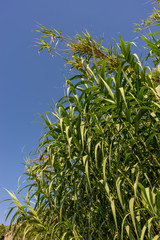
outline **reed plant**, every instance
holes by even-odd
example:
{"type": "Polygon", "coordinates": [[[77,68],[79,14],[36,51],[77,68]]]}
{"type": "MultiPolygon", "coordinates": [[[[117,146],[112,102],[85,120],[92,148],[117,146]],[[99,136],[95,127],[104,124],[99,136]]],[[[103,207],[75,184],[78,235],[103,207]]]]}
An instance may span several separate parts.
{"type": "MultiPolygon", "coordinates": [[[[131,49],[134,43],[126,42],[120,36],[120,42],[109,48],[102,47],[102,40],[94,40],[91,33],[86,32],[78,35],[74,38],[64,36],[54,28],[50,30],[40,25],[38,31],[42,35],[37,45],[40,51],[46,48],[52,56],[60,50],[66,63],[71,65],[74,76],[66,80],[67,88],[67,94],[57,102],[55,111],[50,111],[41,116],[45,124],[44,134],[37,151],[41,158],[26,162],[26,174],[28,181],[28,195],[21,201],[9,191],[13,205],[8,212],[7,218],[13,212],[11,227],[14,222],[13,239],[23,232],[23,239],[53,239],[102,240],[106,239],[153,240],[160,239],[160,135],[160,87],[159,42],[157,38],[160,32],[141,37],[148,43],[148,57],[153,63],[153,67],[145,66],[131,49]],[[66,45],[66,49],[56,47],[62,43],[66,45]]],[[[157,9],[159,9],[159,1],[157,1],[157,9]]],[[[156,24],[160,24],[158,17],[156,24]]]]}

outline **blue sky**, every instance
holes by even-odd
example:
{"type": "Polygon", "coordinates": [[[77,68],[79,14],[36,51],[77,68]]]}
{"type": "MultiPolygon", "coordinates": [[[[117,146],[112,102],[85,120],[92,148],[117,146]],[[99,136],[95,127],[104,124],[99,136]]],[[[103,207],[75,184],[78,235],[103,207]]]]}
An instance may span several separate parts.
{"type": "MultiPolygon", "coordinates": [[[[4,188],[16,192],[19,177],[23,174],[25,158],[31,156],[35,151],[43,132],[43,125],[38,115],[50,110],[49,104],[53,105],[63,96],[64,92],[63,85],[65,81],[63,73],[68,76],[68,72],[64,65],[64,61],[58,56],[54,58],[45,53],[38,54],[38,50],[33,44],[40,35],[33,30],[37,28],[37,22],[49,28],[54,26],[57,30],[61,30],[64,34],[73,36],[83,31],[92,29],[94,35],[99,36],[104,33],[104,40],[103,45],[107,47],[108,41],[111,42],[114,37],[118,42],[120,33],[124,40],[135,41],[140,44],[140,40],[135,39],[137,35],[133,32],[134,28],[134,23],[147,18],[151,12],[153,7],[151,1],[145,0],[98,0],[83,0],[79,1],[73,0],[62,1],[48,0],[17,0],[13,1],[5,0],[0,0],[0,27],[1,31],[0,44],[0,98],[1,106],[0,113],[1,117],[0,132],[0,159],[1,163],[0,172],[0,201],[9,197],[4,188]]],[[[4,223],[4,216],[5,210],[9,205],[8,201],[0,204],[0,223],[4,223]]],[[[141,44],[136,51],[141,52],[141,44]]]]}

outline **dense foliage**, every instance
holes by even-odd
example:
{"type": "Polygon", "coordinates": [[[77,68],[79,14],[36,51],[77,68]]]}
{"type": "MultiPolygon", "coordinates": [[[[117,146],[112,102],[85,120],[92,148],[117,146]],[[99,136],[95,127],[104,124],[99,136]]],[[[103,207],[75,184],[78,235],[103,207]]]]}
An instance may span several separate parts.
{"type": "Polygon", "coordinates": [[[11,234],[9,228],[9,226],[5,226],[4,224],[0,224],[0,240],[4,240],[6,236],[11,234]]]}
{"type": "MultiPolygon", "coordinates": [[[[152,34],[142,37],[147,43],[149,50],[148,58],[152,59],[153,67],[143,66],[137,55],[131,51],[132,42],[124,42],[120,36],[120,43],[110,48],[103,47],[100,41],[95,41],[88,32],[73,38],[66,38],[55,29],[49,30],[41,25],[39,31],[42,35],[39,44],[40,51],[47,48],[51,55],[56,54],[58,40],[66,44],[67,49],[65,53],[72,55],[71,59],[64,58],[75,74],[72,78],[66,80],[68,88],[66,96],[59,100],[56,106],[56,110],[41,116],[46,124],[45,131],[39,147],[40,160],[26,163],[26,174],[29,181],[27,198],[20,202],[15,195],[9,192],[12,198],[14,205],[10,210],[7,217],[16,209],[10,225],[15,221],[13,238],[23,232],[25,237],[32,239],[77,239],[82,240],[113,239],[152,240],[160,239],[160,130],[160,67],[159,62],[160,50],[159,45],[160,41],[154,35],[158,36],[160,33],[152,34]]],[[[157,11],[160,17],[159,4],[157,0],[157,11]]],[[[155,24],[160,24],[158,16],[155,24]]]]}
{"type": "Polygon", "coordinates": [[[3,239],[4,239],[4,237],[6,230],[6,226],[3,224],[1,224],[0,227],[0,240],[3,239]]]}

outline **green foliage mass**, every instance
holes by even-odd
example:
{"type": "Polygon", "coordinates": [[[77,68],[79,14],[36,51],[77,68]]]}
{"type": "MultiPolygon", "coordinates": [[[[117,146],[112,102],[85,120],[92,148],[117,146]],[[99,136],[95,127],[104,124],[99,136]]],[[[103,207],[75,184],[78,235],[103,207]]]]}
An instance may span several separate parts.
{"type": "Polygon", "coordinates": [[[147,42],[149,53],[147,57],[153,61],[154,68],[142,64],[137,55],[131,51],[133,43],[123,41],[122,37],[114,47],[106,48],[102,46],[102,41],[95,41],[88,32],[73,38],[65,37],[55,29],[49,30],[41,25],[38,31],[43,35],[37,44],[41,50],[47,49],[51,56],[62,50],[66,63],[71,65],[74,74],[72,78],[66,80],[67,88],[67,93],[56,105],[56,109],[41,116],[45,124],[44,135],[37,151],[41,158],[26,162],[26,174],[28,181],[28,195],[21,201],[13,194],[9,192],[13,204],[8,213],[7,217],[14,211],[10,226],[15,222],[13,230],[13,240],[19,234],[24,233],[23,239],[54,239],[101,240],[106,239],[153,240],[160,239],[160,130],[160,70],[159,59],[160,53],[158,36],[160,32],[141,37],[147,42]],[[57,49],[58,40],[66,44],[66,49],[57,49]]]}
{"type": "Polygon", "coordinates": [[[0,226],[0,239],[3,239],[4,236],[6,231],[6,226],[2,224],[0,226]]]}
{"type": "Polygon", "coordinates": [[[10,234],[9,226],[5,226],[4,224],[0,224],[0,240],[2,240],[6,238],[4,237],[8,234],[10,234]]]}

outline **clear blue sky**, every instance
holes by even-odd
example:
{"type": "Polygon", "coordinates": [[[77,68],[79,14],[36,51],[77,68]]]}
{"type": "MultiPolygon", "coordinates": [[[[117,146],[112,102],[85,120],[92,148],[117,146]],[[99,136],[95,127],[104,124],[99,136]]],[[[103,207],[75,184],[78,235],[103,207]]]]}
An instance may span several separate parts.
{"type": "MultiPolygon", "coordinates": [[[[1,32],[0,43],[0,100],[1,104],[0,115],[1,116],[0,133],[0,202],[9,196],[3,188],[16,192],[19,177],[24,171],[25,154],[29,156],[34,153],[42,134],[43,126],[40,122],[42,120],[38,117],[38,113],[43,113],[51,108],[46,104],[54,105],[53,100],[55,102],[63,96],[64,92],[63,85],[65,80],[63,74],[67,75],[63,60],[58,56],[53,59],[47,54],[42,53],[38,56],[38,49],[33,46],[35,39],[39,36],[35,31],[37,22],[49,28],[52,26],[66,34],[72,36],[83,31],[92,29],[94,34],[98,36],[104,32],[105,38],[103,44],[107,46],[108,42],[115,38],[118,42],[120,33],[124,40],[134,40],[137,34],[133,33],[134,27],[133,23],[138,22],[142,19],[146,19],[152,11],[152,3],[147,0],[98,0],[83,0],[79,1],[73,0],[17,0],[13,1],[5,0],[0,0],[0,28],[1,32]]],[[[8,206],[8,202],[0,203],[0,223],[4,223],[4,216],[5,210],[8,206]]],[[[138,51],[141,50],[139,46],[138,51]]]]}

